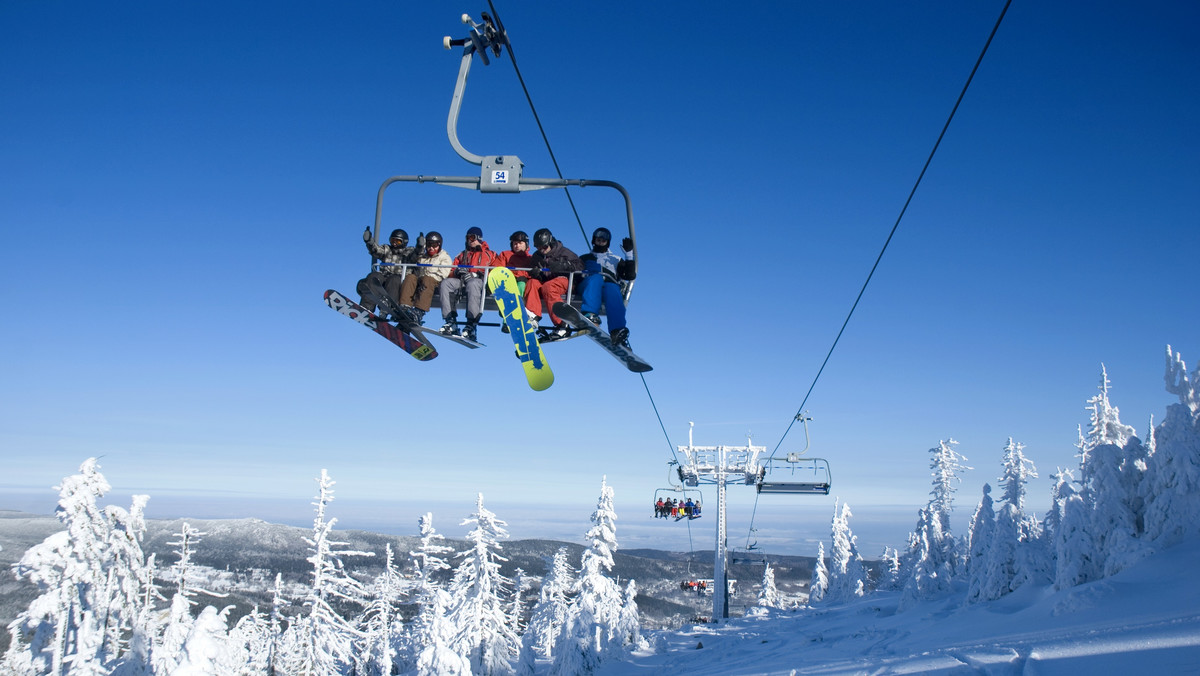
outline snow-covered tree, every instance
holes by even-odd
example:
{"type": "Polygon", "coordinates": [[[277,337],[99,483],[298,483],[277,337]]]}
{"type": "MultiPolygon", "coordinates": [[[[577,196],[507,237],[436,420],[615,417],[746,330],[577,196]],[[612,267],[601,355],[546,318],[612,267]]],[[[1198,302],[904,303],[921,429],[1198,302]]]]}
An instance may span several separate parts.
{"type": "Polygon", "coordinates": [[[967,598],[968,603],[984,600],[983,589],[987,579],[987,558],[992,544],[995,527],[995,514],[990,494],[992,489],[986,482],[983,487],[983,496],[972,518],[969,529],[968,551],[966,562],[968,583],[967,598]]]}
{"type": "MultiPolygon", "coordinates": [[[[440,575],[451,568],[444,557],[453,551],[452,547],[444,545],[444,537],[433,527],[433,514],[428,512],[417,518],[421,545],[410,553],[415,575],[410,600],[417,606],[417,614],[402,637],[399,659],[402,672],[415,667],[420,654],[432,645],[448,646],[453,637],[448,624],[443,621],[435,621],[448,605],[450,601],[439,580],[440,575]],[[442,630],[446,631],[435,637],[434,632],[442,630]]],[[[431,659],[437,656],[435,650],[429,654],[431,659]]]]}
{"type": "Polygon", "coordinates": [[[371,676],[390,676],[395,662],[396,645],[403,628],[397,607],[407,588],[394,559],[394,555],[391,545],[386,544],[384,569],[375,579],[369,590],[369,600],[362,617],[360,630],[362,637],[360,644],[361,648],[356,652],[356,674],[371,676]]]}
{"type": "Polygon", "coordinates": [[[446,616],[447,606],[451,598],[444,590],[438,589],[431,597],[430,603],[421,611],[428,626],[424,636],[425,642],[417,646],[414,671],[419,676],[455,676],[473,674],[470,661],[451,648],[450,643],[454,635],[454,629],[446,616]]]}
{"type": "Polygon", "coordinates": [[[917,601],[942,595],[950,589],[959,557],[957,550],[958,544],[950,530],[950,515],[953,508],[953,495],[956,490],[955,484],[961,481],[957,474],[962,470],[971,468],[963,464],[966,458],[953,449],[959,443],[952,439],[947,439],[930,449],[931,459],[930,464],[933,488],[930,493],[931,497],[925,508],[919,510],[917,527],[910,536],[908,550],[904,553],[903,571],[906,578],[900,604],[901,609],[917,601]]]}
{"type": "Polygon", "coordinates": [[[1100,558],[1099,575],[1112,575],[1144,557],[1151,551],[1145,542],[1139,539],[1144,523],[1143,479],[1146,466],[1146,453],[1131,427],[1120,422],[1118,409],[1110,403],[1107,371],[1102,367],[1102,376],[1098,394],[1090,399],[1091,425],[1085,441],[1084,462],[1082,469],[1084,497],[1091,509],[1093,522],[1090,529],[1100,558]]]}
{"type": "Polygon", "coordinates": [[[523,595],[529,587],[530,579],[523,569],[518,567],[515,571],[513,578],[513,592],[509,608],[509,626],[514,635],[519,636],[523,634],[525,629],[523,595]]]}
{"type": "Polygon", "coordinates": [[[829,586],[825,596],[825,601],[844,601],[863,596],[865,592],[866,582],[866,573],[861,556],[857,550],[856,539],[848,523],[852,513],[847,503],[842,503],[839,508],[835,501],[834,515],[831,527],[832,544],[830,554],[829,586]]]}
{"type": "Polygon", "coordinates": [[[985,561],[985,571],[978,575],[972,572],[972,579],[981,579],[976,600],[993,600],[1008,594],[1026,584],[1048,582],[1049,557],[1043,555],[1038,537],[1040,533],[1039,524],[1033,517],[1025,514],[1023,508],[1028,478],[1037,476],[1033,463],[1023,456],[1023,446],[1010,438],[1003,451],[1002,502],[995,518],[995,525],[985,561]]]}
{"type": "Polygon", "coordinates": [[[568,563],[566,548],[559,548],[553,557],[539,593],[539,599],[532,612],[529,624],[523,636],[523,652],[529,651],[542,658],[553,658],[553,646],[569,616],[570,606],[570,591],[574,584],[574,575],[568,563]]]}
{"type": "Polygon", "coordinates": [[[623,595],[615,582],[605,574],[613,567],[613,554],[617,548],[615,525],[617,518],[613,505],[613,490],[603,478],[597,507],[591,518],[593,525],[585,535],[590,545],[583,551],[581,569],[573,590],[575,597],[567,623],[555,648],[552,672],[558,674],[583,674],[592,672],[606,659],[626,647],[630,638],[621,631],[623,595]]]}
{"type": "Polygon", "coordinates": [[[232,673],[247,676],[272,673],[272,650],[274,643],[270,618],[256,606],[252,611],[241,618],[228,633],[228,647],[231,655],[240,655],[240,668],[232,673]]]}
{"type": "Polygon", "coordinates": [[[316,509],[312,538],[304,538],[311,553],[307,560],[312,566],[312,582],[303,601],[308,613],[295,619],[289,630],[289,654],[280,656],[279,667],[283,672],[307,676],[317,674],[324,676],[348,671],[354,663],[354,641],[362,636],[356,628],[333,607],[333,603],[363,605],[367,592],[362,583],[350,576],[345,569],[342,557],[374,555],[372,553],[344,549],[348,543],[334,540],[332,533],[337,518],[326,518],[326,509],[333,498],[333,482],[324,468],[318,480],[319,492],[313,504],[316,509]]]}
{"type": "Polygon", "coordinates": [[[829,576],[825,561],[825,555],[823,542],[818,541],[818,550],[814,564],[812,575],[809,587],[808,602],[810,605],[824,600],[829,586],[829,576]]]}
{"type": "Polygon", "coordinates": [[[15,567],[16,576],[34,583],[41,594],[8,626],[12,639],[3,666],[18,673],[53,673],[98,674],[112,671],[126,650],[124,642],[142,611],[143,585],[148,575],[140,544],[144,530],[143,509],[148,497],[135,495],[130,511],[113,506],[101,508],[98,502],[110,489],[93,457],[81,464],[80,473],[63,479],[56,515],[66,528],[26,551],[15,567]]]}
{"type": "Polygon", "coordinates": [[[875,588],[885,591],[898,591],[902,589],[903,585],[901,558],[897,549],[885,546],[880,558],[882,569],[881,579],[875,588]]]}
{"type": "Polygon", "coordinates": [[[922,600],[935,598],[946,594],[951,588],[953,573],[953,557],[949,556],[945,542],[954,540],[942,531],[942,520],[928,506],[919,510],[917,527],[910,539],[910,549],[906,555],[911,563],[911,576],[907,578],[902,591],[899,609],[904,610],[922,600]]]}
{"type": "Polygon", "coordinates": [[[511,582],[500,573],[501,562],[508,560],[498,554],[501,549],[500,540],[508,537],[505,523],[484,507],[483,495],[479,493],[475,512],[464,520],[461,525],[473,525],[466,538],[470,547],[459,555],[460,561],[448,590],[452,601],[446,616],[456,633],[449,647],[468,659],[473,674],[512,674],[511,658],[518,653],[519,640],[509,625],[503,599],[511,582]]]}
{"type": "Polygon", "coordinates": [[[938,519],[942,534],[950,535],[950,519],[953,508],[953,496],[957,489],[955,484],[960,483],[959,472],[971,468],[962,464],[966,458],[953,449],[959,443],[952,438],[940,442],[939,446],[929,449],[932,456],[930,464],[932,480],[931,498],[928,505],[933,516],[938,519]]]}
{"type": "Polygon", "coordinates": [[[1153,432],[1154,454],[1148,458],[1145,520],[1147,537],[1158,546],[1165,547],[1178,543],[1187,537],[1200,534],[1200,366],[1189,373],[1181,354],[1173,352],[1167,345],[1165,381],[1167,392],[1178,396],[1178,402],[1169,406],[1163,421],[1153,432]]]}
{"type": "Polygon", "coordinates": [[[780,603],[779,593],[775,581],[774,570],[769,563],[764,563],[764,570],[757,601],[759,606],[775,608],[779,607],[780,603]]]}
{"type": "Polygon", "coordinates": [[[181,650],[179,664],[169,672],[172,676],[209,676],[213,674],[236,674],[245,663],[245,655],[238,655],[239,662],[235,663],[228,646],[227,615],[232,606],[220,612],[214,606],[207,606],[201,612],[194,622],[181,650]]]}

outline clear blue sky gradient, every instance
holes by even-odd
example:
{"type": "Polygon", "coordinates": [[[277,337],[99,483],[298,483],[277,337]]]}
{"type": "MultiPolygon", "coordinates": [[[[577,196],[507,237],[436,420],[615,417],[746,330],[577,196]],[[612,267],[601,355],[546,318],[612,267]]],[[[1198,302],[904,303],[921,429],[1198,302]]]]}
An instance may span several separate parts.
{"type": "MultiPolygon", "coordinates": [[[[546,348],[557,382],[547,393],[529,391],[504,336],[486,328],[481,351],[445,347],[433,363],[421,365],[323,306],[325,288],[351,292],[369,263],[358,236],[373,219],[376,190],[392,174],[474,174],[450,149],[444,125],[461,52],[441,49],[442,35],[465,36],[457,16],[486,9],[483,3],[160,3],[11,2],[0,4],[0,224],[0,276],[11,301],[0,339],[0,508],[26,505],[94,455],[118,493],[149,492],[152,517],[203,512],[210,500],[290,500],[304,523],[320,469],[327,468],[345,500],[462,505],[438,520],[449,535],[481,491],[494,511],[529,504],[585,525],[606,474],[625,524],[657,527],[656,544],[677,547],[681,531],[640,521],[692,419],[697,444],[778,444],[848,312],[1004,3],[498,3],[522,70],[565,176],[619,181],[632,194],[642,266],[629,313],[633,347],[656,366],[645,378],[670,438],[664,436],[641,380],[584,339],[546,348]]],[[[836,488],[829,498],[763,497],[757,518],[803,522],[824,533],[838,495],[867,523],[874,505],[918,508],[929,493],[928,448],[951,436],[969,459],[957,511],[969,517],[984,481],[994,481],[1007,437],[1023,442],[1043,477],[1031,487],[1031,504],[1045,503],[1046,478],[1057,466],[1076,467],[1073,443],[1105,363],[1124,421],[1142,430],[1172,402],[1160,378],[1167,343],[1200,360],[1195,268],[1200,226],[1200,4],[1056,4],[1014,3],[863,300],[809,400],[815,453],[831,460],[836,488]]],[[[390,190],[383,227],[442,231],[455,252],[467,227],[477,224],[498,250],[512,230],[547,226],[579,252],[586,244],[561,192],[489,197],[430,184],[390,190]]],[[[520,155],[529,177],[555,174],[508,57],[473,69],[458,130],[472,153],[520,155]]],[[[585,228],[623,228],[623,206],[610,190],[574,190],[585,228]]],[[[754,491],[731,488],[731,540],[748,524],[754,491]]],[[[416,510],[393,508],[398,529],[415,531],[416,510]]],[[[796,426],[780,450],[804,445],[796,426]]]]}

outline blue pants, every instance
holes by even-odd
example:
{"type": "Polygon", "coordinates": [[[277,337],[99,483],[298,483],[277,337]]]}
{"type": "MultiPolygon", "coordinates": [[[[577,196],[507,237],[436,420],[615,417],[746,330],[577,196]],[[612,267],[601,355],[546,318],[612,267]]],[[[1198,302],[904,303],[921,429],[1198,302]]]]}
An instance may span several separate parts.
{"type": "Polygon", "coordinates": [[[599,314],[602,300],[607,312],[607,321],[609,333],[626,326],[625,307],[619,285],[605,280],[601,274],[593,274],[584,279],[582,286],[582,312],[599,314]]]}

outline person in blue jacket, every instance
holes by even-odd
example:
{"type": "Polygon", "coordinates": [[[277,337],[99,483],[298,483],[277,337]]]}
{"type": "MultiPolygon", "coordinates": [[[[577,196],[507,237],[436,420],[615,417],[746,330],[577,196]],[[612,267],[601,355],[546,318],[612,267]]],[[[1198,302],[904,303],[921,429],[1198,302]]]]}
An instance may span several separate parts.
{"type": "Polygon", "coordinates": [[[622,242],[622,254],[610,252],[611,233],[606,227],[596,228],[592,236],[592,250],[581,257],[584,276],[581,293],[583,314],[596,325],[600,324],[599,314],[602,304],[607,311],[608,330],[611,338],[615,344],[627,345],[629,331],[626,325],[625,307],[620,283],[636,279],[636,263],[634,259],[632,238],[624,238],[622,242]]]}

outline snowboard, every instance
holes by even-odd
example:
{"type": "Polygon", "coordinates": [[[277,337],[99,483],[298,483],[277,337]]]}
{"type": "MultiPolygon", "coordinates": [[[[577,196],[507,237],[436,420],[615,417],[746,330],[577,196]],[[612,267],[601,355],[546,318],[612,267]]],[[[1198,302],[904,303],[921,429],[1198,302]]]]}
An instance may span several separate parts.
{"type": "Polygon", "coordinates": [[[420,361],[430,361],[438,356],[435,348],[427,342],[411,335],[400,328],[392,325],[369,312],[362,306],[334,290],[327,290],[324,295],[325,301],[330,308],[365,326],[400,347],[420,361]]]}
{"type": "Polygon", "coordinates": [[[470,348],[475,349],[481,347],[486,347],[483,343],[471,340],[458,334],[448,335],[441,332],[439,328],[427,327],[420,325],[414,325],[413,331],[418,332],[424,335],[430,335],[440,337],[470,348]]]}
{"type": "Polygon", "coordinates": [[[521,361],[529,386],[536,391],[541,391],[550,387],[554,381],[553,373],[545,358],[537,337],[537,327],[529,322],[519,292],[519,286],[512,272],[506,268],[493,268],[488,275],[487,286],[498,306],[515,346],[517,356],[521,361]]]}
{"type": "Polygon", "coordinates": [[[636,355],[626,346],[614,343],[609,335],[586,318],[581,311],[569,303],[559,302],[553,306],[554,314],[581,333],[585,334],[621,362],[631,371],[641,373],[652,370],[652,366],[636,355]]]}

